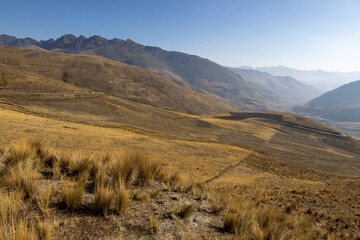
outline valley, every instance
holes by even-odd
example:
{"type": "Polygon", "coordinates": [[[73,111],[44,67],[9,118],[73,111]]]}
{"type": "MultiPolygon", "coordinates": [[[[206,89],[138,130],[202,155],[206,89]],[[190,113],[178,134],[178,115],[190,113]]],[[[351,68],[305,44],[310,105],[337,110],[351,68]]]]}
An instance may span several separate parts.
{"type": "MultiPolygon", "coordinates": [[[[67,54],[5,46],[0,46],[0,180],[4,183],[1,191],[4,199],[11,198],[11,193],[24,191],[20,202],[27,207],[23,218],[37,228],[46,220],[56,230],[45,230],[52,233],[55,239],[100,239],[107,238],[144,239],[232,239],[236,238],[267,239],[287,238],[292,239],[355,239],[359,236],[360,218],[360,142],[339,130],[303,116],[279,111],[247,111],[253,104],[245,94],[243,101],[251,105],[234,105],[232,101],[210,88],[199,90],[188,84],[179,84],[152,71],[96,56],[67,54]],[[83,194],[74,206],[67,202],[65,195],[70,186],[78,186],[83,194]],[[46,211],[39,208],[41,186],[53,186],[53,193],[49,197],[46,211]],[[23,182],[21,171],[30,171],[29,177],[34,177],[32,194],[27,184],[18,184],[15,175],[23,182]],[[114,170],[125,171],[128,167],[136,171],[124,179],[117,179],[114,170]],[[119,210],[119,197],[122,193],[129,202],[126,210],[119,210]],[[96,200],[109,195],[109,202],[96,205],[96,200]]],[[[257,99],[257,91],[251,98],[257,99]]]]}

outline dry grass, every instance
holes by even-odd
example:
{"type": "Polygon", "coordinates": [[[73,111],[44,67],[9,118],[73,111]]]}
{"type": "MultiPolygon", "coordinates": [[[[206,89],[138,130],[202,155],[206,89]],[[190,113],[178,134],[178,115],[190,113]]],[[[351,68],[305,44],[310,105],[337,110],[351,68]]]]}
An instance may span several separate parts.
{"type": "Polygon", "coordinates": [[[62,201],[66,208],[70,210],[71,211],[75,209],[81,202],[83,198],[85,191],[85,185],[81,182],[80,181],[74,182],[61,179],[61,197],[62,201]]]}
{"type": "MultiPolygon", "coordinates": [[[[332,232],[320,225],[320,220],[328,217],[330,221],[342,223],[342,219],[333,214],[324,214],[316,208],[309,206],[305,208],[299,207],[299,202],[284,200],[287,204],[280,206],[273,204],[268,204],[275,195],[252,192],[248,194],[226,194],[214,190],[210,187],[190,182],[184,185],[177,174],[170,175],[165,174],[159,162],[151,162],[142,156],[135,157],[127,153],[123,156],[103,158],[99,160],[81,156],[75,163],[71,162],[75,159],[60,156],[43,150],[41,145],[24,145],[23,150],[16,150],[16,157],[12,156],[10,149],[0,149],[0,158],[8,185],[0,185],[0,217],[1,237],[7,239],[51,239],[56,232],[52,228],[50,220],[53,215],[58,216],[60,211],[50,211],[50,207],[63,207],[67,210],[60,213],[66,216],[74,216],[78,217],[80,213],[89,216],[86,221],[93,221],[90,216],[102,213],[106,219],[113,210],[119,213],[106,220],[114,218],[142,218],[142,224],[135,221],[131,226],[130,220],[123,228],[131,228],[138,225],[143,229],[152,233],[159,233],[162,213],[169,213],[169,223],[180,222],[191,225],[193,221],[179,221],[177,217],[185,219],[200,212],[210,218],[223,218],[222,228],[226,233],[220,231],[217,233],[231,238],[250,239],[353,239],[356,234],[356,218],[353,219],[354,225],[346,226],[350,231],[332,232]],[[49,172],[49,167],[55,168],[59,165],[61,180],[59,185],[56,176],[42,175],[45,169],[49,172]],[[211,211],[199,210],[199,206],[207,204],[211,211]],[[85,197],[85,185],[94,185],[93,192],[88,189],[85,197]],[[29,158],[29,154],[20,153],[24,150],[28,152],[33,151],[33,159],[29,158]],[[41,210],[43,219],[34,219],[41,210]],[[172,189],[166,189],[166,184],[171,185],[172,189]],[[191,204],[179,204],[182,202],[191,202],[191,204]],[[126,185],[127,178],[132,180],[126,185]],[[131,198],[139,201],[131,202],[131,198]],[[28,158],[18,160],[24,156],[28,158]],[[37,180],[42,176],[41,182],[37,180]],[[92,207],[94,211],[88,210],[92,207]]],[[[304,191],[279,192],[282,197],[299,195],[300,199],[306,199],[309,195],[304,191]]],[[[333,203],[341,201],[341,197],[335,191],[328,191],[326,196],[331,197],[333,203]]],[[[309,198],[315,205],[324,201],[319,191],[316,198],[309,198]]],[[[355,211],[358,207],[358,203],[350,200],[355,211]]],[[[163,224],[161,230],[168,227],[163,224]]]]}
{"type": "Polygon", "coordinates": [[[154,233],[158,233],[160,230],[160,221],[157,217],[153,216],[150,216],[149,219],[150,224],[149,229],[152,234],[154,233]]]}
{"type": "Polygon", "coordinates": [[[83,153],[79,152],[76,152],[72,154],[69,162],[69,170],[68,174],[71,176],[81,177],[82,175],[87,174],[91,167],[91,163],[93,162],[90,158],[86,157],[83,156],[83,153]]]}
{"type": "Polygon", "coordinates": [[[20,219],[20,220],[1,229],[1,237],[3,237],[3,239],[10,240],[36,240],[37,238],[36,232],[33,226],[29,226],[28,222],[24,219],[20,219]]]}
{"type": "Polygon", "coordinates": [[[105,216],[103,217],[108,217],[109,209],[110,211],[110,206],[113,200],[114,194],[114,192],[111,186],[106,186],[102,183],[96,185],[94,195],[94,211],[97,212],[103,212],[101,213],[105,216]]]}
{"type": "Polygon", "coordinates": [[[31,159],[27,158],[22,161],[18,161],[17,164],[9,169],[8,183],[12,186],[20,190],[24,191],[25,195],[25,197],[29,198],[33,198],[35,194],[37,181],[41,176],[35,169],[35,161],[31,159]]]}
{"type": "Polygon", "coordinates": [[[116,156],[112,155],[110,159],[108,164],[109,174],[112,178],[115,185],[116,184],[120,182],[125,184],[126,187],[128,187],[134,183],[138,176],[138,169],[135,163],[131,157],[127,156],[116,156]]]}
{"type": "Polygon", "coordinates": [[[50,214],[50,210],[49,206],[52,198],[55,192],[55,188],[52,186],[41,186],[38,191],[36,203],[37,203],[37,205],[41,211],[41,212],[47,216],[50,214]]]}
{"type": "Polygon", "coordinates": [[[179,212],[178,213],[179,217],[184,218],[184,219],[190,217],[194,212],[194,207],[190,204],[183,204],[181,207],[179,212]]]}
{"type": "Polygon", "coordinates": [[[6,192],[2,190],[0,193],[0,226],[5,226],[13,224],[21,217],[23,213],[26,209],[25,203],[23,201],[23,196],[22,192],[16,191],[18,192],[6,192]]]}
{"type": "Polygon", "coordinates": [[[119,214],[125,213],[129,206],[131,201],[129,192],[128,192],[123,184],[119,183],[116,189],[116,193],[115,206],[116,212],[119,214]]]}
{"type": "Polygon", "coordinates": [[[53,225],[48,220],[44,219],[45,220],[38,219],[38,221],[36,229],[37,239],[40,240],[52,240],[53,238],[53,225]]]}

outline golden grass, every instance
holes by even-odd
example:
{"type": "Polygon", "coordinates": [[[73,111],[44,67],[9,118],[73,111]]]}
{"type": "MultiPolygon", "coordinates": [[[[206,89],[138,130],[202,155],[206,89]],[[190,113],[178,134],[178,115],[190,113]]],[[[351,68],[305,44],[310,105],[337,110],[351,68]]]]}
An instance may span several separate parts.
{"type": "MultiPolygon", "coordinates": [[[[253,193],[249,195],[239,194],[231,195],[212,190],[208,185],[196,184],[190,180],[185,186],[178,174],[166,174],[159,162],[154,161],[150,162],[142,155],[135,157],[127,153],[117,158],[111,157],[100,158],[80,157],[77,163],[71,163],[73,159],[64,157],[65,167],[60,166],[62,176],[59,187],[51,181],[57,181],[55,175],[50,180],[46,174],[39,184],[37,180],[44,169],[50,170],[45,162],[51,154],[40,147],[36,146],[22,148],[35,152],[34,159],[25,158],[21,160],[9,161],[10,151],[5,149],[0,150],[0,156],[5,156],[2,162],[6,177],[13,189],[6,185],[0,185],[0,217],[1,235],[9,239],[18,239],[18,236],[28,236],[30,240],[36,235],[41,239],[51,239],[52,229],[46,225],[50,222],[47,218],[35,221],[26,211],[31,211],[32,216],[39,214],[39,210],[43,213],[43,217],[48,217],[58,211],[50,211],[50,205],[64,207],[73,214],[77,214],[77,210],[85,211],[93,207],[95,213],[102,213],[106,218],[114,209],[120,216],[115,217],[127,217],[126,210],[131,209],[129,215],[133,214],[133,210],[142,205],[148,204],[149,196],[154,197],[150,201],[155,204],[154,211],[158,211],[160,205],[165,205],[169,207],[164,211],[170,212],[170,218],[185,218],[198,213],[198,204],[168,205],[183,197],[210,202],[211,216],[223,217],[223,230],[230,233],[234,233],[236,238],[245,239],[314,239],[321,238],[326,239],[353,238],[355,233],[348,232],[332,233],[325,229],[320,234],[318,228],[324,229],[320,225],[314,225],[315,220],[331,217],[330,221],[336,221],[336,216],[325,215],[311,207],[303,209],[303,213],[299,213],[300,208],[296,202],[279,207],[268,204],[270,196],[253,193]],[[160,201],[158,195],[160,191],[165,191],[166,184],[174,186],[170,190],[174,196],[171,201],[160,201]],[[137,171],[136,175],[127,187],[124,181],[126,175],[132,171],[137,171]],[[83,202],[86,184],[94,184],[94,192],[88,192],[83,202]],[[83,165],[82,161],[90,163],[85,167],[73,167],[83,165]],[[142,202],[133,202],[130,208],[131,197],[142,202]],[[118,166],[113,175],[111,167],[118,166]],[[61,191],[54,193],[53,185],[61,191]],[[164,187],[159,191],[159,183],[164,187]],[[34,204],[38,207],[33,210],[34,204]],[[83,171],[78,169],[87,169],[83,171]],[[33,184],[24,184],[28,182],[33,184]],[[30,191],[25,189],[34,189],[30,191]]],[[[146,216],[144,220],[144,229],[153,233],[160,231],[160,220],[152,212],[149,229],[146,216]]],[[[278,193],[285,197],[299,193],[306,198],[306,194],[300,191],[278,193]]],[[[59,155],[54,154],[51,167],[56,168],[56,161],[61,162],[59,155]]],[[[335,202],[341,199],[331,191],[325,196],[332,196],[335,202]]],[[[26,155],[16,151],[19,158],[26,155]]],[[[165,198],[170,193],[164,192],[161,197],[165,198]]],[[[313,199],[315,204],[319,203],[321,195],[318,199],[313,199]]],[[[349,225],[347,229],[354,229],[354,225],[349,225]]],[[[353,209],[359,206],[355,203],[353,209]]]]}
{"type": "Polygon", "coordinates": [[[101,213],[105,216],[103,217],[108,217],[109,212],[111,203],[112,203],[114,195],[114,192],[111,186],[106,186],[102,183],[95,185],[94,200],[94,211],[97,212],[103,212],[101,213]]]}
{"type": "Polygon", "coordinates": [[[34,160],[28,158],[21,162],[18,162],[17,165],[10,168],[9,171],[8,183],[12,186],[20,190],[24,191],[26,199],[27,198],[32,198],[35,194],[37,181],[41,176],[34,168],[34,164],[35,164],[34,160]]]}
{"type": "Polygon", "coordinates": [[[138,176],[138,169],[135,163],[137,163],[129,156],[121,157],[112,155],[109,161],[108,165],[109,175],[112,177],[114,184],[121,183],[125,184],[126,187],[128,187],[134,183],[138,176]]]}
{"type": "Polygon", "coordinates": [[[38,190],[38,192],[36,202],[41,212],[47,216],[50,214],[50,210],[49,206],[52,198],[55,192],[55,188],[52,186],[41,186],[38,190]]]}
{"type": "Polygon", "coordinates": [[[75,209],[81,202],[83,198],[85,191],[85,185],[81,182],[80,181],[74,182],[61,179],[61,197],[63,204],[64,202],[65,207],[71,211],[75,209]]]}
{"type": "Polygon", "coordinates": [[[179,217],[184,218],[184,219],[190,217],[194,212],[194,207],[190,204],[183,204],[181,207],[179,212],[178,213],[179,217]]]}
{"type": "Polygon", "coordinates": [[[115,206],[116,212],[119,214],[125,213],[129,206],[131,201],[129,192],[128,192],[123,184],[119,183],[116,189],[116,193],[115,206]]]}
{"type": "Polygon", "coordinates": [[[28,222],[24,219],[20,219],[20,220],[1,229],[1,236],[2,236],[4,240],[36,240],[37,238],[36,232],[33,226],[29,226],[28,222]]]}
{"type": "Polygon", "coordinates": [[[53,238],[53,227],[52,223],[51,223],[46,219],[41,220],[41,219],[37,218],[38,221],[36,229],[37,239],[40,240],[52,240],[53,238]]]}
{"type": "Polygon", "coordinates": [[[158,218],[154,216],[150,216],[149,219],[150,224],[149,228],[151,233],[154,234],[152,233],[156,233],[160,231],[160,222],[159,218],[158,218]]]}
{"type": "Polygon", "coordinates": [[[3,226],[10,225],[16,222],[20,217],[25,210],[26,208],[25,204],[23,201],[23,196],[22,192],[18,191],[14,192],[4,192],[3,189],[0,193],[0,226],[3,226]]]}

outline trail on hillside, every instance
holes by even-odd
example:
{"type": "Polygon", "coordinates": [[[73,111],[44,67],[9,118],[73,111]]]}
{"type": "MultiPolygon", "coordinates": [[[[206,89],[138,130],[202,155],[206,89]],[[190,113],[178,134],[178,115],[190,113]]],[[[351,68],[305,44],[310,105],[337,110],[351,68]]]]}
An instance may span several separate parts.
{"type": "Polygon", "coordinates": [[[276,131],[274,131],[268,140],[267,140],[257,148],[251,152],[245,157],[243,158],[238,162],[234,165],[230,165],[221,170],[214,176],[207,180],[203,182],[203,184],[207,184],[221,177],[226,173],[237,167],[248,159],[252,158],[257,153],[263,149],[273,138],[275,136],[279,129],[276,129],[276,131]]]}

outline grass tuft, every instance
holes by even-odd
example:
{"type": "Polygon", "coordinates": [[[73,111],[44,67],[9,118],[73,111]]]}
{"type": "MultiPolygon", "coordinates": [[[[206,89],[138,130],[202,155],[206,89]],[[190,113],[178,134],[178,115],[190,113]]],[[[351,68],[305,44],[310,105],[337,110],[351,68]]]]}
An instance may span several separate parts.
{"type": "Polygon", "coordinates": [[[49,187],[41,186],[43,187],[39,188],[36,202],[41,212],[47,216],[50,214],[50,210],[49,207],[51,199],[53,196],[55,192],[55,188],[51,186],[49,187]]]}
{"type": "Polygon", "coordinates": [[[184,218],[184,219],[190,217],[194,212],[194,207],[190,204],[183,204],[178,213],[179,217],[184,218]]]}
{"type": "Polygon", "coordinates": [[[114,194],[114,193],[113,189],[109,186],[106,186],[102,183],[96,185],[94,195],[95,195],[94,204],[94,208],[95,212],[102,212],[102,213],[104,217],[108,217],[109,209],[110,211],[110,206],[112,202],[114,194]]]}
{"type": "Polygon", "coordinates": [[[21,162],[17,163],[17,165],[13,167],[9,170],[8,183],[12,186],[19,190],[24,191],[26,199],[27,198],[31,198],[35,195],[37,179],[38,180],[41,176],[35,169],[34,171],[34,161],[28,159],[21,162]]]}
{"type": "Polygon", "coordinates": [[[128,192],[123,184],[119,183],[116,189],[116,193],[115,206],[116,212],[119,214],[125,213],[129,206],[131,201],[130,198],[129,192],[128,192]]]}
{"type": "Polygon", "coordinates": [[[52,234],[53,230],[53,226],[47,219],[41,220],[38,217],[38,223],[36,229],[37,239],[40,240],[52,240],[53,238],[52,234]]]}
{"type": "Polygon", "coordinates": [[[160,230],[160,222],[158,218],[154,216],[150,216],[149,218],[150,224],[150,228],[149,228],[151,233],[153,234],[159,232],[160,230]]]}
{"type": "Polygon", "coordinates": [[[80,204],[83,198],[85,191],[85,185],[81,182],[72,182],[61,179],[61,198],[66,208],[72,211],[80,204]]]}

